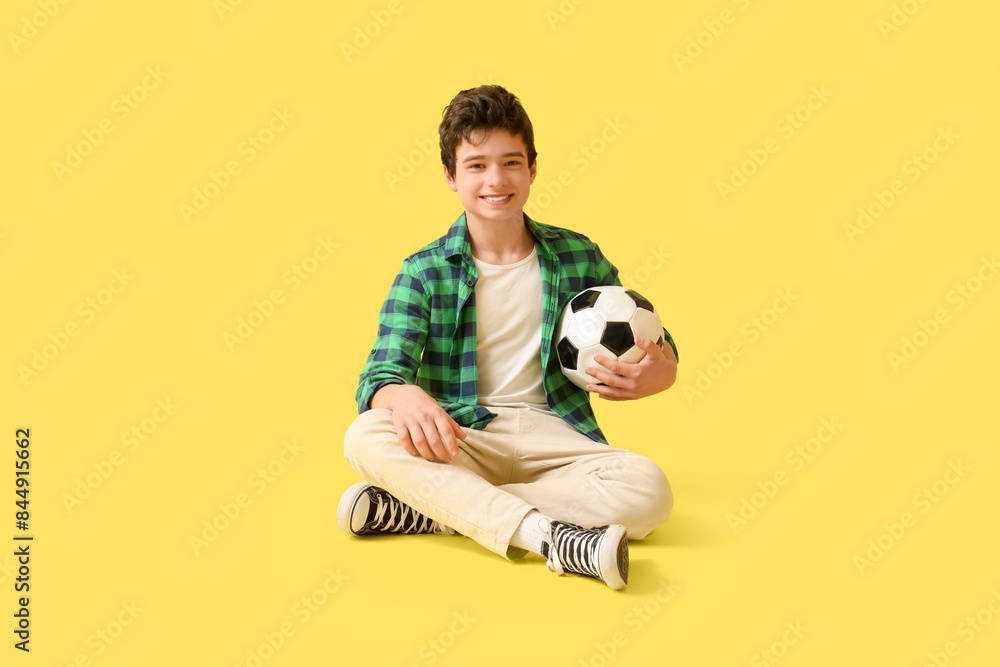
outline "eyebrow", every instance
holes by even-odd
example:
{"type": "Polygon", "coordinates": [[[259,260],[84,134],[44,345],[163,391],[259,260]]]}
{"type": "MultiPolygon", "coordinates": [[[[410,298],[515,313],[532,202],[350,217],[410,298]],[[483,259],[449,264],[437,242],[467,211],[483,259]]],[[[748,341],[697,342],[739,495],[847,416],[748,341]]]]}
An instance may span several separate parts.
{"type": "MultiPolygon", "coordinates": [[[[463,164],[470,161],[477,160],[482,160],[487,159],[488,156],[484,155],[474,155],[468,156],[462,161],[463,164]]],[[[519,151],[515,152],[509,152],[502,155],[503,158],[508,157],[525,157],[523,153],[519,151]]]]}

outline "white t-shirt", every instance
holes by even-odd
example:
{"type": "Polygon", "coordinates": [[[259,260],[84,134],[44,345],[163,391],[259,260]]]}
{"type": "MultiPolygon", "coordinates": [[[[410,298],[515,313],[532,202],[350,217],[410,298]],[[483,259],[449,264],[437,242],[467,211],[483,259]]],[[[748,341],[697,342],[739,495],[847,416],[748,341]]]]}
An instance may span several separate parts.
{"type": "Polygon", "coordinates": [[[526,407],[551,414],[544,391],[540,350],[543,305],[541,273],[535,247],[526,258],[513,264],[499,265],[489,264],[473,257],[479,276],[475,288],[478,383],[479,404],[487,406],[526,407]]]}

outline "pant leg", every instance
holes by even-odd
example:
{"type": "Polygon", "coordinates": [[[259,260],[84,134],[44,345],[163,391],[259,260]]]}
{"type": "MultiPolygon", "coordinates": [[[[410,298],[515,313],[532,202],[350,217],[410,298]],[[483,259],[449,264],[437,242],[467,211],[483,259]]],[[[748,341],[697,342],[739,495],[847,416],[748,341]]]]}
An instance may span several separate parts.
{"type": "Polygon", "coordinates": [[[654,462],[642,455],[595,442],[557,416],[524,409],[520,412],[513,481],[500,487],[550,517],[588,527],[610,524],[625,525],[629,539],[640,539],[667,520],[673,506],[673,496],[666,476],[654,462]]]}
{"type": "MultiPolygon", "coordinates": [[[[371,409],[358,416],[345,433],[345,457],[353,468],[367,482],[383,488],[418,511],[469,537],[502,556],[508,557],[509,540],[525,515],[533,509],[532,505],[515,495],[501,489],[497,485],[509,481],[513,465],[511,444],[518,420],[505,411],[492,421],[485,430],[466,429],[467,439],[458,441],[461,452],[447,464],[433,462],[408,454],[399,443],[389,409],[371,409]]],[[[510,556],[524,555],[512,548],[510,556]]]]}

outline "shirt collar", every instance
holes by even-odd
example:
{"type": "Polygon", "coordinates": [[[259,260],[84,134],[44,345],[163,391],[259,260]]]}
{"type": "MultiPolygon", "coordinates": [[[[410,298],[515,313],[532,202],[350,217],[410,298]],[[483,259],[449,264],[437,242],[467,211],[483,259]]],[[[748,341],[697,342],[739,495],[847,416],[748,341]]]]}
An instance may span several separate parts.
{"type": "MultiPolygon", "coordinates": [[[[468,263],[472,263],[467,219],[464,211],[452,225],[443,239],[443,249],[445,258],[451,260],[456,257],[465,258],[468,263]]],[[[527,214],[523,213],[524,221],[535,240],[538,253],[551,260],[554,254],[548,242],[555,238],[556,234],[547,227],[531,219],[527,214]]]]}

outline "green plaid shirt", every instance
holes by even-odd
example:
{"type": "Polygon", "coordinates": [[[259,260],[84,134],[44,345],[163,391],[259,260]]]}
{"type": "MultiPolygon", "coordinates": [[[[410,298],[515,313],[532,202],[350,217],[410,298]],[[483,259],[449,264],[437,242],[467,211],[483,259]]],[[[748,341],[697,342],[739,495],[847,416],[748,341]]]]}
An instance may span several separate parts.
{"type": "MultiPolygon", "coordinates": [[[[436,400],[460,426],[482,430],[497,414],[478,404],[475,287],[479,275],[471,256],[467,220],[464,211],[446,234],[405,259],[379,314],[378,336],[361,374],[356,396],[360,414],[369,409],[372,396],[382,387],[391,383],[416,384],[436,400]]],[[[541,352],[544,390],[551,410],[593,440],[607,444],[590,404],[590,393],[574,385],[562,372],[554,348],[554,332],[564,306],[579,292],[591,286],[621,285],[616,268],[601,254],[599,247],[582,234],[536,222],[524,214],[524,220],[535,240],[543,287],[543,314],[541,352]]],[[[664,336],[677,354],[672,338],[664,328],[664,336]]]]}

